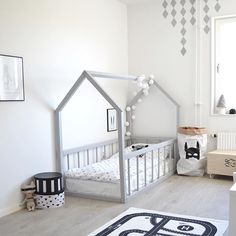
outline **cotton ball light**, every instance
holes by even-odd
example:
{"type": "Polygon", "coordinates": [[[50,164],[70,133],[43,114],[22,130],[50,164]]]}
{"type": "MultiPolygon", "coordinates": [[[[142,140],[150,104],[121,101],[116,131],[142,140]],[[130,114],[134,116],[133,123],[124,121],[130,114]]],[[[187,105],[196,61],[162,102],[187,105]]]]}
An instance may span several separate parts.
{"type": "Polygon", "coordinates": [[[149,74],[149,79],[152,80],[154,79],[154,75],[152,73],[150,76],[149,74]]]}
{"type": "Polygon", "coordinates": [[[136,108],[136,106],[134,104],[132,107],[132,110],[135,110],[136,108]]]}
{"type": "Polygon", "coordinates": [[[133,92],[133,96],[136,96],[137,94],[137,92],[133,92]]]}
{"type": "Polygon", "coordinates": [[[130,125],[128,121],[126,121],[125,124],[126,128],[127,127],[130,125]]]}
{"type": "Polygon", "coordinates": [[[131,109],[128,105],[126,108],[127,113],[128,112],[132,110],[131,109]]]}
{"type": "Polygon", "coordinates": [[[147,96],[149,95],[149,91],[146,89],[144,90],[143,91],[144,95],[147,96]]]}
{"type": "Polygon", "coordinates": [[[131,136],[131,132],[127,131],[129,132],[126,132],[126,136],[131,136]]]}
{"type": "Polygon", "coordinates": [[[152,79],[150,79],[148,83],[150,84],[148,85],[153,85],[154,84],[154,80],[152,79]]]}
{"type": "Polygon", "coordinates": [[[149,87],[150,86],[146,83],[142,84],[142,86],[143,89],[148,89],[149,87]]]}
{"type": "Polygon", "coordinates": [[[141,103],[142,101],[141,97],[139,100],[138,98],[138,103],[141,103]]]}
{"type": "Polygon", "coordinates": [[[132,115],[131,119],[134,120],[136,119],[135,115],[132,115]]]}
{"type": "Polygon", "coordinates": [[[143,83],[142,82],[138,82],[138,87],[142,88],[143,87],[143,83]]]}
{"type": "Polygon", "coordinates": [[[137,79],[138,82],[143,82],[141,81],[145,80],[145,78],[146,78],[144,74],[140,75],[137,79]]]}

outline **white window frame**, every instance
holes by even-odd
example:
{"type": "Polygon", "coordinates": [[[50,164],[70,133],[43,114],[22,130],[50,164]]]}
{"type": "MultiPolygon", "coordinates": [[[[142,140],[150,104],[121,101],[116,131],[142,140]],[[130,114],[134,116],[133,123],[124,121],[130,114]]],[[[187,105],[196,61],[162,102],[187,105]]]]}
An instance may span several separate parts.
{"type": "Polygon", "coordinates": [[[216,27],[216,22],[220,20],[232,19],[233,17],[236,21],[236,15],[226,15],[228,16],[224,16],[212,17],[211,22],[211,27],[212,31],[211,36],[211,108],[210,112],[212,116],[236,116],[236,114],[218,114],[216,111],[216,106],[218,101],[216,95],[216,80],[217,74],[216,47],[216,32],[217,34],[216,27]]]}

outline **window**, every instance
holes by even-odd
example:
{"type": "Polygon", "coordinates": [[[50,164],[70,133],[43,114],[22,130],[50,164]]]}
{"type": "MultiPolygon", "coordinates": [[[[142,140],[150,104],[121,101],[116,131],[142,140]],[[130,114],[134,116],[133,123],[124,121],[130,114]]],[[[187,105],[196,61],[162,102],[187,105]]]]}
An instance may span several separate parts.
{"type": "Polygon", "coordinates": [[[212,88],[213,92],[212,107],[212,111],[214,114],[218,113],[222,114],[233,113],[235,112],[231,109],[236,109],[236,16],[232,16],[228,17],[219,17],[212,20],[213,24],[212,51],[212,88]]]}

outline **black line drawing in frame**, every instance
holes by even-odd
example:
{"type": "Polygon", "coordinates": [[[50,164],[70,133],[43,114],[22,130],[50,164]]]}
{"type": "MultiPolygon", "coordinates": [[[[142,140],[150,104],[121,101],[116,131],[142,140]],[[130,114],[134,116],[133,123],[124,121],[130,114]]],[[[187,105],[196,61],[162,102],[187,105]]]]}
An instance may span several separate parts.
{"type": "Polygon", "coordinates": [[[109,108],[111,109],[107,109],[107,132],[109,132],[116,131],[117,129],[117,114],[115,109],[113,108],[109,108]]]}

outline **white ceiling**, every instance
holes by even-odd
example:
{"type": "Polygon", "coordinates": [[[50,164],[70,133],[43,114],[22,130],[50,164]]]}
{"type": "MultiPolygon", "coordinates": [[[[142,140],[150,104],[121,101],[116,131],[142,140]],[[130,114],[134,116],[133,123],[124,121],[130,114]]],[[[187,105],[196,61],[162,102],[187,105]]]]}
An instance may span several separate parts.
{"type": "Polygon", "coordinates": [[[140,2],[145,2],[148,0],[119,0],[119,1],[129,5],[133,4],[142,3],[140,2]]]}

